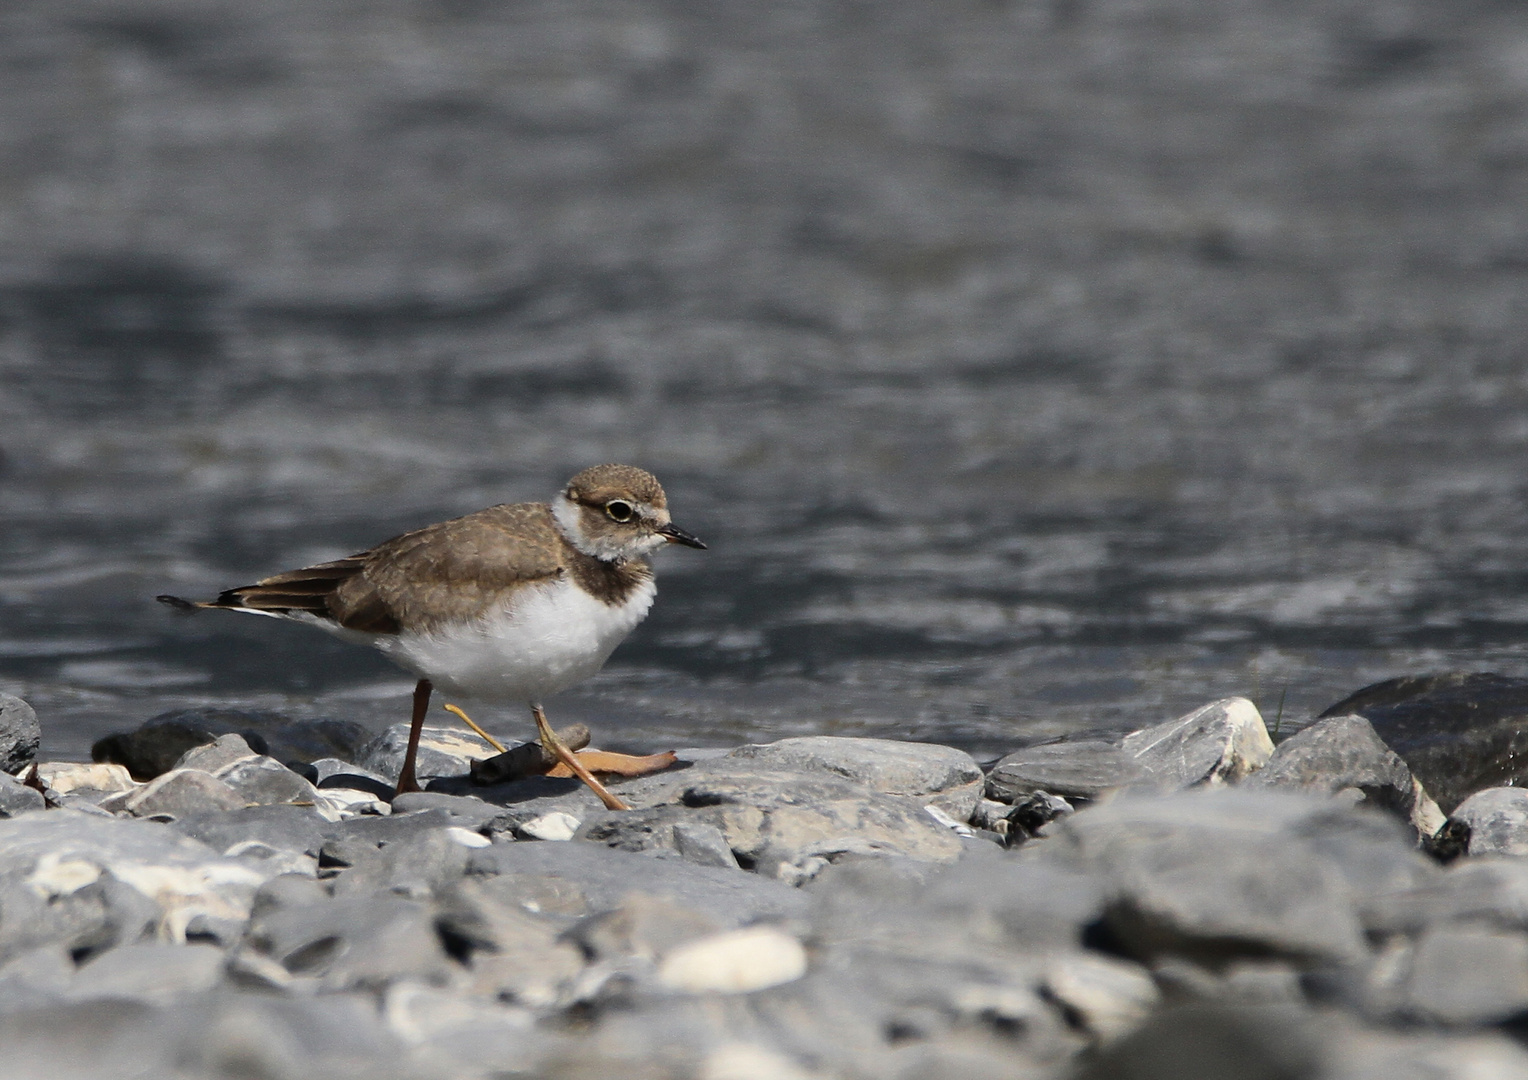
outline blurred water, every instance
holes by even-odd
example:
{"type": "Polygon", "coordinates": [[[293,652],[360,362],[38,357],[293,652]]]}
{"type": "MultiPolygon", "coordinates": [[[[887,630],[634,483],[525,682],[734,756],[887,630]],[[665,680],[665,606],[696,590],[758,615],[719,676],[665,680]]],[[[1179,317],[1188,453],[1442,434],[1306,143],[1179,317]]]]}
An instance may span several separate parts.
{"type": "MultiPolygon", "coordinates": [[[[1525,673],[1528,396],[1521,297],[1528,238],[1528,12],[1507,5],[1443,12],[1418,4],[1215,7],[1161,1],[1136,6],[989,4],[931,13],[919,5],[579,5],[375,4],[362,13],[263,5],[19,5],[0,17],[0,454],[0,684],[38,706],[48,754],[83,757],[93,737],[188,702],[247,704],[383,724],[405,717],[408,679],[365,651],[275,621],[167,613],[154,593],[205,594],[495,502],[546,498],[575,470],[607,459],[641,464],[661,476],[678,520],[712,547],[664,554],[656,609],[596,679],[550,704],[554,720],[586,720],[605,744],[640,749],[828,732],[934,739],[990,754],[1064,732],[1152,723],[1222,694],[1245,693],[1290,726],[1369,680],[1448,665],[1525,673]]],[[[491,727],[524,736],[527,718],[488,710],[491,727]]]]}

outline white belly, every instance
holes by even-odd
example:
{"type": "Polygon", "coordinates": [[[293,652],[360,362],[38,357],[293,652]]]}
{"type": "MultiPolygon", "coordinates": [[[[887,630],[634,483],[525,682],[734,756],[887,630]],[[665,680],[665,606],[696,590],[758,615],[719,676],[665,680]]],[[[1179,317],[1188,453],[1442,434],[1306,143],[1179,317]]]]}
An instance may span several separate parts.
{"type": "Polygon", "coordinates": [[[494,701],[536,702],[595,674],[615,648],[645,616],[655,598],[655,586],[650,579],[641,584],[626,603],[616,606],[605,604],[566,579],[525,589],[510,606],[467,625],[430,632],[379,636],[373,643],[397,664],[431,682],[444,692],[494,701]]]}

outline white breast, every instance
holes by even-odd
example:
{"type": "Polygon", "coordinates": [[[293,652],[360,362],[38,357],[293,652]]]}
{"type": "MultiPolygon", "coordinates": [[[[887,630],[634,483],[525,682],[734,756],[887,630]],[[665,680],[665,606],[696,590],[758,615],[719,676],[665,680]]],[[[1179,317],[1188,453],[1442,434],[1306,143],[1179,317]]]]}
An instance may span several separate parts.
{"type": "Polygon", "coordinates": [[[374,643],[397,664],[434,683],[442,691],[486,700],[536,702],[595,674],[615,648],[647,614],[657,591],[651,579],[643,581],[623,605],[609,605],[585,592],[568,579],[522,589],[508,606],[469,624],[428,633],[408,633],[378,637],[374,643]]]}

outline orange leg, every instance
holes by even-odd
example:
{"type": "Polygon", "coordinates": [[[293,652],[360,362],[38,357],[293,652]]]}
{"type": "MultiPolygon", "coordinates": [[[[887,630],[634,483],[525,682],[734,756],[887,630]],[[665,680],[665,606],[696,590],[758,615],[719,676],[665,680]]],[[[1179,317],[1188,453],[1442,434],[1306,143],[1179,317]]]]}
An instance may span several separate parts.
{"type": "Polygon", "coordinates": [[[629,806],[606,789],[555,736],[539,704],[531,705],[542,745],[566,766],[598,796],[608,810],[630,810],[629,806]]]}
{"type": "Polygon", "coordinates": [[[432,683],[425,678],[417,681],[413,696],[413,711],[410,732],[404,762],[398,778],[395,795],[422,790],[416,781],[415,768],[418,747],[432,689],[432,683]]]}

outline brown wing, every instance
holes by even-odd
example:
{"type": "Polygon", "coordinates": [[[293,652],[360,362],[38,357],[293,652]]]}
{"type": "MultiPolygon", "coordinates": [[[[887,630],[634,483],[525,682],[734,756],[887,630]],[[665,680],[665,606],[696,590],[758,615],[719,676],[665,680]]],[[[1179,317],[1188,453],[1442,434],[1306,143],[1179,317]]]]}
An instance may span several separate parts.
{"type": "Polygon", "coordinates": [[[278,614],[309,613],[354,630],[373,633],[397,633],[402,625],[426,630],[433,624],[479,616],[513,588],[563,574],[565,546],[544,504],[516,504],[495,507],[398,536],[367,551],[342,559],[275,575],[249,585],[228,590],[200,607],[267,611],[278,614]]]}

